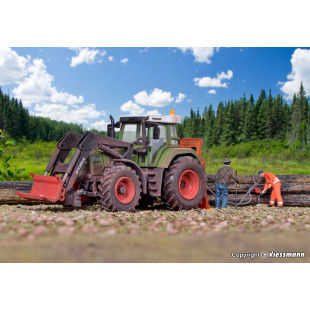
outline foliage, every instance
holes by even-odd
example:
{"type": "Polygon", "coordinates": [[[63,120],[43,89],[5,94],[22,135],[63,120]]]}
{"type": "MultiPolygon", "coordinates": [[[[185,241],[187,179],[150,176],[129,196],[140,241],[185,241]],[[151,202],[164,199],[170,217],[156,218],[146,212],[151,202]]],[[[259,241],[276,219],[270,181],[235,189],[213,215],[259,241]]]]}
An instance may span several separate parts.
{"type": "Polygon", "coordinates": [[[0,87],[0,128],[8,135],[14,139],[19,139],[23,137],[32,141],[38,140],[49,141],[57,141],[68,131],[70,131],[81,134],[86,130],[80,125],[74,124],[70,123],[70,124],[60,121],[60,122],[47,118],[31,115],[29,114],[28,110],[23,107],[22,101],[11,97],[5,94],[4,95],[0,87]]]}
{"type": "Polygon", "coordinates": [[[43,175],[46,167],[56,147],[57,142],[53,141],[54,142],[36,141],[32,142],[30,141],[24,140],[15,146],[8,145],[6,151],[9,156],[12,156],[11,163],[12,168],[19,169],[19,167],[23,167],[24,170],[17,175],[16,174],[15,180],[23,181],[26,180],[32,180],[30,173],[38,174],[39,175],[43,175]]]}
{"type": "Polygon", "coordinates": [[[263,140],[253,141],[227,146],[215,146],[203,151],[202,155],[206,163],[206,170],[208,174],[214,174],[221,165],[223,165],[223,158],[228,157],[232,160],[232,167],[234,170],[238,170],[238,174],[251,174],[256,175],[258,170],[271,171],[276,174],[310,174],[310,169],[308,156],[308,152],[298,149],[294,146],[289,145],[288,141],[278,141],[267,139],[263,140]]]}
{"type": "MultiPolygon", "coordinates": [[[[279,95],[273,97],[270,90],[268,97],[263,89],[255,103],[252,93],[248,99],[244,96],[238,100],[230,100],[224,103],[220,102],[215,112],[211,105],[204,108],[204,112],[200,115],[199,110],[195,113],[191,108],[190,117],[185,117],[184,121],[177,128],[180,137],[204,138],[205,145],[205,149],[209,149],[215,146],[228,147],[226,153],[228,155],[230,146],[251,141],[269,141],[273,140],[282,142],[292,147],[289,152],[296,151],[300,154],[299,150],[310,157],[310,112],[309,99],[307,99],[302,83],[299,92],[294,97],[290,105],[279,95]]],[[[274,149],[267,148],[267,153],[274,149]]],[[[264,144],[258,144],[264,149],[264,144]]],[[[243,155],[249,155],[248,152],[243,155]]]]}
{"type": "Polygon", "coordinates": [[[12,169],[10,162],[13,158],[13,156],[11,155],[7,155],[6,148],[6,146],[10,145],[15,146],[17,141],[8,139],[7,140],[1,129],[0,130],[0,181],[4,181],[16,178],[17,175],[25,171],[23,170],[25,169],[12,169]]]}
{"type": "MultiPolygon", "coordinates": [[[[310,112],[309,101],[301,84],[299,92],[295,95],[291,104],[286,103],[280,95],[273,97],[269,91],[268,97],[263,89],[255,102],[253,95],[248,98],[244,95],[238,100],[219,103],[216,111],[211,106],[205,107],[201,115],[199,109],[196,113],[191,109],[189,117],[185,117],[183,123],[177,126],[179,137],[202,137],[204,141],[203,156],[207,165],[207,173],[214,173],[222,163],[222,159],[227,156],[233,160],[233,169],[238,169],[238,173],[243,174],[256,173],[260,169],[266,170],[270,169],[278,174],[306,174],[310,173],[308,162],[310,155],[310,112]]],[[[79,125],[66,123],[29,115],[28,110],[23,107],[21,102],[2,93],[0,88],[0,129],[5,129],[5,138],[1,138],[0,150],[1,168],[1,180],[30,180],[30,172],[42,175],[56,147],[56,142],[68,131],[84,134],[84,129],[79,125]]],[[[91,130],[97,133],[104,134],[95,130],[91,130]]],[[[117,138],[119,132],[115,132],[117,138]]]]}

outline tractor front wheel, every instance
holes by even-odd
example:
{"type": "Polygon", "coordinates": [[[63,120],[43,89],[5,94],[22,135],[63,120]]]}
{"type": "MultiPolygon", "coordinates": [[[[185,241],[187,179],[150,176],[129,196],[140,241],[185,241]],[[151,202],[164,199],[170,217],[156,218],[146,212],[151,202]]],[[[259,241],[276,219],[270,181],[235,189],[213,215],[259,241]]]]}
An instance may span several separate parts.
{"type": "Polygon", "coordinates": [[[206,187],[206,174],[200,162],[195,158],[188,156],[183,157],[180,157],[174,160],[168,169],[167,169],[164,174],[162,196],[164,202],[171,208],[175,210],[187,210],[197,208],[204,196],[206,187]]]}
{"type": "Polygon", "coordinates": [[[110,211],[133,211],[138,203],[141,196],[141,183],[135,171],[131,168],[127,166],[122,165],[118,165],[113,167],[104,173],[102,182],[99,187],[100,202],[104,208],[110,211]]]}

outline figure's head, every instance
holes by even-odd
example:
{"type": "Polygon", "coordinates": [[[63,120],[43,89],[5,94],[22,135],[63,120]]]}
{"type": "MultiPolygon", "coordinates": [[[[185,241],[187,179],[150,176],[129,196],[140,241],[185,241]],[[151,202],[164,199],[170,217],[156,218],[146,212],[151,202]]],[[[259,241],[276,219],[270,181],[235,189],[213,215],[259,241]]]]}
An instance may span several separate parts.
{"type": "Polygon", "coordinates": [[[232,161],[228,158],[225,158],[224,163],[225,166],[230,166],[231,162],[232,161]]]}
{"type": "Polygon", "coordinates": [[[258,174],[260,177],[264,177],[264,173],[261,169],[259,172],[258,170],[258,174]]]}

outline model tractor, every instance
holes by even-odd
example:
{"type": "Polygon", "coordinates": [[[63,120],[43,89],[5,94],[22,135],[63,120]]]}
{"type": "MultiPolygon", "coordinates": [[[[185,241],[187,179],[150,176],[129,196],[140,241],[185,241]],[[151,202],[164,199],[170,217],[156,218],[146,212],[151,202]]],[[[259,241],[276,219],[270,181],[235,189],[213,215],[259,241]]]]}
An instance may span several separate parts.
{"type": "Polygon", "coordinates": [[[17,194],[27,199],[78,207],[99,201],[105,209],[112,211],[122,210],[127,211],[134,210],[137,205],[141,206],[151,204],[156,198],[160,198],[169,208],[176,210],[186,210],[199,207],[205,195],[206,187],[206,175],[201,154],[202,139],[181,139],[178,139],[176,129],[176,124],[181,122],[181,117],[175,115],[173,109],[170,115],[134,116],[121,117],[116,123],[111,115],[111,122],[108,126],[108,135],[104,136],[93,132],[88,132],[84,135],[68,132],[60,140],[43,176],[31,174],[34,182],[30,193],[17,192],[17,194]],[[117,130],[118,139],[114,138],[117,130]]]}

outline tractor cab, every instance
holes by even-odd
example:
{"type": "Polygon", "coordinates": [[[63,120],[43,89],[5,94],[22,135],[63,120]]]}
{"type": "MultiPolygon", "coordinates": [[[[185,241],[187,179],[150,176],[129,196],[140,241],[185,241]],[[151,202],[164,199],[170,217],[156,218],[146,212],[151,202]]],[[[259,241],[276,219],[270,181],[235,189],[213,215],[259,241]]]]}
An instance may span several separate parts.
{"type": "Polygon", "coordinates": [[[164,146],[176,147],[179,143],[179,138],[177,137],[176,126],[177,123],[181,123],[181,116],[176,116],[174,110],[171,111],[170,115],[130,116],[126,116],[120,117],[120,121],[115,123],[111,116],[111,123],[108,127],[108,136],[115,137],[115,133],[114,128],[120,128],[119,139],[123,141],[134,144],[134,156],[133,160],[140,163],[142,165],[153,162],[159,150],[164,146]]]}

